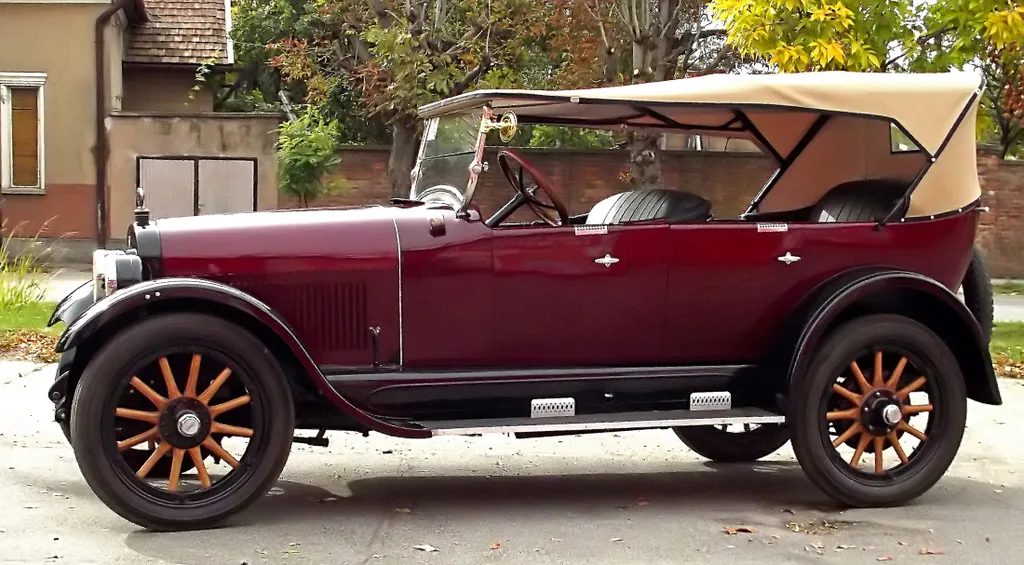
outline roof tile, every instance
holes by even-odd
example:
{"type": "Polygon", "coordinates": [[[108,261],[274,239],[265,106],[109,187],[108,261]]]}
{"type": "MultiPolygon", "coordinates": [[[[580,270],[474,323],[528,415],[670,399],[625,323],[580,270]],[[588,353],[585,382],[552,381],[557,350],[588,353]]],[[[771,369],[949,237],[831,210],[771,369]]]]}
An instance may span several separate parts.
{"type": "Polygon", "coordinates": [[[228,63],[227,37],[224,0],[145,0],[149,21],[132,28],[124,58],[125,62],[164,63],[183,63],[198,64],[211,59],[220,64],[228,63]]]}

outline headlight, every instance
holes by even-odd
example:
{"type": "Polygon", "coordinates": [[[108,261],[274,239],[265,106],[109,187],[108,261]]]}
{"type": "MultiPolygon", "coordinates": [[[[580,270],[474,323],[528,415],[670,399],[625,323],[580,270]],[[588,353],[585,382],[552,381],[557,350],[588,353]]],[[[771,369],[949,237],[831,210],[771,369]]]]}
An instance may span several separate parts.
{"type": "Polygon", "coordinates": [[[117,250],[95,250],[93,256],[93,292],[95,300],[108,296],[117,290],[142,281],[142,260],[134,253],[117,250]]]}

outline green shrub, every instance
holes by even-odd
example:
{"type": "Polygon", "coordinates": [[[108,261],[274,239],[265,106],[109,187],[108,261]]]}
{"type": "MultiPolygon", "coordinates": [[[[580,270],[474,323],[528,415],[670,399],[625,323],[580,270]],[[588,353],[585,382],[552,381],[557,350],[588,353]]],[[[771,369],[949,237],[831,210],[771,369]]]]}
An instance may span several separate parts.
{"type": "Polygon", "coordinates": [[[280,189],[285,193],[298,199],[304,207],[312,200],[335,192],[345,186],[344,180],[329,174],[340,161],[336,153],[340,127],[337,121],[324,119],[314,110],[306,110],[297,119],[282,123],[278,129],[278,168],[280,189]]]}

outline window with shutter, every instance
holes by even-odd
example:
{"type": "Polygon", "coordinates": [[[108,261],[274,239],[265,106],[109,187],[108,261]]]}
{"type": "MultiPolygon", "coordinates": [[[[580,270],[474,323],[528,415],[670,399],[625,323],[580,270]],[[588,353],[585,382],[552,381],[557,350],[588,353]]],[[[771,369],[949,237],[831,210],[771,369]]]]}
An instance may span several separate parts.
{"type": "Polygon", "coordinates": [[[0,187],[4,193],[25,193],[42,192],[45,187],[43,180],[43,90],[46,76],[39,73],[0,73],[0,187]]]}

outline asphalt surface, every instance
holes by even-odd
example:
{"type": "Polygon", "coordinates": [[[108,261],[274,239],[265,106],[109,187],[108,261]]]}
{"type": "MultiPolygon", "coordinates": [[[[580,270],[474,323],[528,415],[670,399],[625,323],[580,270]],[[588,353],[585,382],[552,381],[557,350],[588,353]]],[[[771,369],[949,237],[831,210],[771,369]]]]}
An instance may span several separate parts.
{"type": "Polygon", "coordinates": [[[0,563],[209,564],[315,563],[360,564],[458,564],[515,563],[533,564],[830,563],[872,563],[890,557],[894,562],[1020,564],[1020,526],[1024,521],[1024,450],[1018,436],[1024,421],[1024,382],[1002,381],[1003,407],[970,404],[968,430],[958,458],[944,480],[918,501],[901,508],[841,511],[805,479],[788,446],[761,464],[718,466],[699,459],[666,430],[525,440],[499,436],[411,440],[331,432],[329,449],[297,445],[277,486],[251,508],[216,531],[151,534],[122,519],[101,504],[81,478],[72,450],[54,423],[45,392],[52,379],[53,367],[3,361],[0,365],[0,563]],[[730,535],[724,529],[740,525],[757,531],[730,535]],[[437,549],[436,553],[414,549],[424,543],[437,549]]]}

